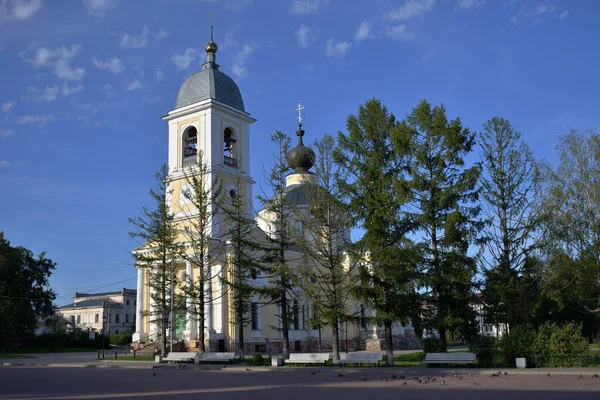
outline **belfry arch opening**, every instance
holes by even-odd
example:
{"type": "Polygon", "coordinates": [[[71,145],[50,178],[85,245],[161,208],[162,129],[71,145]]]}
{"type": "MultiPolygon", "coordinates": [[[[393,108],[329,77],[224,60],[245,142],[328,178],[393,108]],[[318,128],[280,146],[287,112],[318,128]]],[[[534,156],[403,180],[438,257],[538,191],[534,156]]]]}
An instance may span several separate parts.
{"type": "Polygon", "coordinates": [[[183,153],[183,166],[192,165],[196,163],[197,155],[197,148],[198,136],[197,129],[193,126],[186,128],[183,134],[182,143],[183,153]]]}
{"type": "Polygon", "coordinates": [[[237,166],[237,155],[238,151],[237,144],[237,139],[235,131],[231,127],[227,127],[224,131],[223,136],[223,141],[224,165],[237,166]]]}

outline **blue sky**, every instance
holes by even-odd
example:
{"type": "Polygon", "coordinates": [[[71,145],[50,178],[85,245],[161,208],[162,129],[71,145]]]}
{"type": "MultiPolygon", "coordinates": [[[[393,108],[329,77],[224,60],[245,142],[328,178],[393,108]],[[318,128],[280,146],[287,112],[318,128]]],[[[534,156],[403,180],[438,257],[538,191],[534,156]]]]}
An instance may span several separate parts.
{"type": "Polygon", "coordinates": [[[304,106],[304,127],[309,142],[323,134],[344,130],[346,117],[372,96],[380,98],[397,117],[404,117],[423,97],[435,104],[444,103],[451,118],[460,117],[465,125],[476,131],[495,114],[509,119],[519,130],[538,158],[554,163],[556,138],[569,129],[600,128],[599,74],[600,3],[594,0],[408,0],[404,1],[292,0],[204,0],[0,0],[0,228],[14,245],[24,245],[37,253],[42,251],[59,264],[50,282],[59,295],[56,304],[66,304],[74,292],[135,288],[135,271],[129,251],[137,245],[127,236],[132,227],[128,222],[148,200],[147,190],[154,185],[153,176],[167,156],[167,124],[159,118],[173,108],[178,88],[205,60],[204,46],[209,37],[209,13],[214,11],[214,38],[218,45],[217,62],[240,86],[247,111],[258,120],[251,128],[251,174],[259,181],[264,160],[269,160],[269,135],[278,128],[293,136],[297,122],[294,108],[300,101],[304,106]]]}

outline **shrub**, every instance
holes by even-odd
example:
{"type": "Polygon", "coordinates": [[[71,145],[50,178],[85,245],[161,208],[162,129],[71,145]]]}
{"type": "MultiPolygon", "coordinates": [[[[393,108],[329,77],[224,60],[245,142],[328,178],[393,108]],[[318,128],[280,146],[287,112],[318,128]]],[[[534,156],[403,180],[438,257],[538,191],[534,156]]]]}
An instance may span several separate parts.
{"type": "Polygon", "coordinates": [[[425,338],[420,342],[422,342],[423,350],[426,353],[433,353],[442,352],[441,341],[437,338],[425,338]]]}
{"type": "Polygon", "coordinates": [[[481,336],[477,335],[472,338],[469,344],[469,351],[476,354],[477,359],[481,367],[489,367],[493,365],[494,359],[498,353],[498,348],[496,339],[492,337],[481,336]]]}
{"type": "Polygon", "coordinates": [[[252,358],[251,362],[253,366],[263,366],[264,364],[264,358],[259,354],[254,354],[252,358]]]}
{"type": "Polygon", "coordinates": [[[515,358],[525,358],[532,364],[535,354],[533,348],[536,338],[536,331],[530,327],[522,326],[515,326],[507,333],[502,337],[499,343],[499,353],[504,364],[507,366],[515,367],[515,358]]]}
{"type": "Polygon", "coordinates": [[[547,322],[539,328],[535,342],[534,349],[538,357],[538,362],[540,365],[553,366],[557,365],[564,366],[575,366],[580,364],[580,356],[586,353],[588,349],[588,342],[586,338],[582,336],[582,326],[573,322],[569,322],[560,326],[555,323],[547,322]]]}

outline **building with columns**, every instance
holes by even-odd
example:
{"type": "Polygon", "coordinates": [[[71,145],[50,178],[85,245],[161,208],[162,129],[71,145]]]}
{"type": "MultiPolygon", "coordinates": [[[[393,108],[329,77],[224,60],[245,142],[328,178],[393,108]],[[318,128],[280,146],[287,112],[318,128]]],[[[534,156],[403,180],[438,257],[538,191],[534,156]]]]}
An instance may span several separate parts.
{"type": "MultiPolygon", "coordinates": [[[[189,178],[202,155],[202,163],[207,166],[207,182],[218,182],[230,196],[241,196],[248,212],[252,210],[252,187],[255,182],[250,175],[250,127],[255,121],[247,111],[237,84],[221,70],[216,62],[217,46],[212,39],[212,26],[211,39],[206,45],[207,59],[201,70],[186,79],[179,90],[174,108],[162,119],[168,123],[168,170],[169,206],[174,215],[181,242],[191,251],[184,232],[189,231],[190,221],[198,212],[188,200],[189,178]]],[[[186,259],[172,260],[173,275],[183,283],[189,278],[198,283],[201,264],[205,272],[205,343],[208,351],[235,351],[237,330],[234,324],[233,297],[222,282],[232,255],[227,236],[223,234],[226,222],[213,205],[206,256],[202,263],[196,263],[186,259]]],[[[275,353],[281,351],[282,339],[278,307],[256,296],[252,299],[248,317],[249,322],[244,331],[246,353],[275,353]]],[[[314,163],[314,153],[302,143],[303,131],[300,124],[297,132],[299,144],[289,152],[287,159],[292,172],[287,176],[284,192],[288,204],[296,209],[308,208],[311,186],[315,184],[314,173],[309,171],[314,163]]],[[[313,311],[310,302],[299,292],[297,298],[291,300],[292,315],[289,333],[291,351],[316,350],[319,336],[324,348],[331,348],[332,330],[326,327],[320,331],[309,326],[313,311]]],[[[151,267],[138,265],[136,328],[133,341],[161,341],[159,328],[150,316],[155,312],[149,282],[151,267]]],[[[197,318],[191,311],[194,300],[188,296],[184,309],[175,319],[175,330],[168,335],[189,350],[198,350],[199,326],[197,318]]],[[[340,325],[340,349],[367,349],[369,340],[379,343],[382,330],[364,323],[340,325]]],[[[256,242],[276,234],[273,218],[267,210],[261,210],[256,217],[256,225],[252,233],[256,242]]],[[[395,326],[398,335],[411,335],[412,327],[395,326]]],[[[289,258],[300,265],[303,259],[297,248],[289,258]]],[[[252,283],[258,286],[266,284],[265,276],[257,276],[252,283]]],[[[369,311],[355,301],[352,307],[368,316],[369,311]]],[[[134,251],[134,257],[150,250],[144,245],[134,251]]]]}

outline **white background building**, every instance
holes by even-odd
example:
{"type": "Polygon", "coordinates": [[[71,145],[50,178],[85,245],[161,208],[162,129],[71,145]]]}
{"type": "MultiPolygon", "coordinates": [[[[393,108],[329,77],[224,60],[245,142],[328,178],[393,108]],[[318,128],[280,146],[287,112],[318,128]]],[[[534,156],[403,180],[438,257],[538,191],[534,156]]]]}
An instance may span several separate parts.
{"type": "Polygon", "coordinates": [[[78,328],[85,330],[93,330],[99,332],[103,331],[103,321],[105,325],[104,328],[108,334],[116,334],[128,331],[133,332],[135,328],[136,316],[136,308],[137,302],[135,289],[127,289],[123,288],[121,291],[92,294],[85,294],[76,292],[72,303],[58,308],[57,313],[63,316],[66,320],[70,321],[70,329],[78,328]]]}

